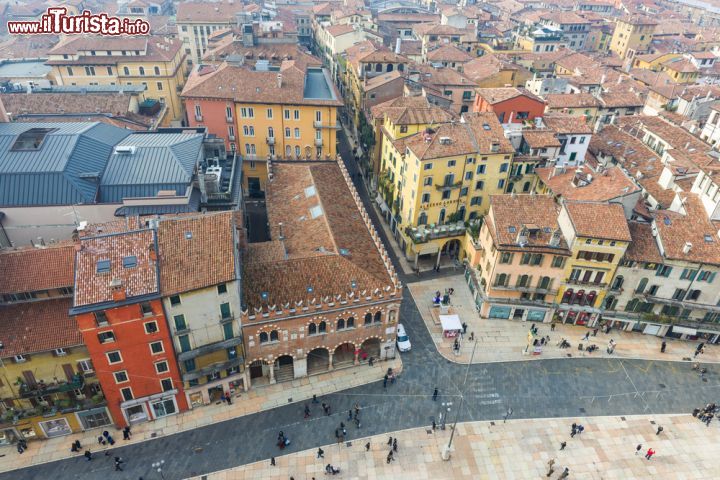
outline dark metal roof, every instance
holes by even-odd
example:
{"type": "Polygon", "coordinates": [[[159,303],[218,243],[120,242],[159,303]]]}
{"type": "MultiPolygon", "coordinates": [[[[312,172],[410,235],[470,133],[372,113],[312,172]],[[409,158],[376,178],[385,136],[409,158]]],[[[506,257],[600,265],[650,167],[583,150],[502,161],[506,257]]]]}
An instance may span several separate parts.
{"type": "Polygon", "coordinates": [[[96,176],[100,176],[105,168],[114,145],[129,135],[131,131],[98,122],[70,122],[66,123],[0,123],[0,206],[64,205],[95,202],[98,188],[96,176]],[[35,128],[53,129],[46,135],[38,150],[12,150],[13,145],[20,134],[35,128]]]}
{"type": "Polygon", "coordinates": [[[113,215],[120,217],[133,216],[162,215],[199,212],[201,194],[198,189],[193,189],[187,204],[149,205],[139,205],[125,206],[118,208],[113,215]]]}

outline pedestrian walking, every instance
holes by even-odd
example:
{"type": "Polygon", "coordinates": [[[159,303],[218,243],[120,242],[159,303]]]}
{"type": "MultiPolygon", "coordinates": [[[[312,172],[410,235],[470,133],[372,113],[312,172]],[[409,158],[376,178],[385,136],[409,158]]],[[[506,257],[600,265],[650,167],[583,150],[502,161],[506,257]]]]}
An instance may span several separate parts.
{"type": "Polygon", "coordinates": [[[547,464],[548,466],[548,472],[546,476],[549,477],[553,474],[554,471],[553,467],[555,463],[555,459],[550,459],[547,464]]]}
{"type": "Polygon", "coordinates": [[[593,331],[592,335],[593,337],[597,336],[598,330],[598,328],[595,328],[593,331]]]}
{"type": "Polygon", "coordinates": [[[649,460],[650,460],[652,456],[656,453],[652,448],[649,448],[645,456],[646,459],[649,460]]]}
{"type": "Polygon", "coordinates": [[[393,450],[395,452],[399,451],[398,450],[397,438],[396,437],[393,441],[392,451],[393,450]]]}
{"type": "Polygon", "coordinates": [[[98,436],[98,443],[101,445],[106,445],[106,441],[104,437],[102,436],[98,436]]]}
{"type": "Polygon", "coordinates": [[[661,350],[660,348],[661,353],[665,353],[666,347],[667,346],[666,341],[663,341],[661,345],[661,350]]]}
{"type": "Polygon", "coordinates": [[[374,363],[374,357],[372,356],[369,357],[369,361],[368,363],[370,367],[372,367],[374,363]]]}
{"type": "Polygon", "coordinates": [[[325,410],[325,414],[329,416],[330,414],[330,412],[331,408],[329,404],[327,406],[326,404],[325,410]]]}
{"type": "Polygon", "coordinates": [[[354,406],[354,410],[355,416],[356,417],[359,415],[360,407],[358,403],[357,402],[354,406]]]}
{"type": "Polygon", "coordinates": [[[569,475],[569,468],[567,467],[566,466],[561,474],[558,478],[560,479],[564,479],[568,477],[569,475]]]}
{"type": "Polygon", "coordinates": [[[317,395],[315,394],[313,394],[312,403],[315,404],[319,403],[318,398],[317,400],[317,395]]]}
{"type": "Polygon", "coordinates": [[[84,455],[88,462],[92,460],[92,453],[88,450],[86,450],[84,454],[84,455]]]}
{"type": "Polygon", "coordinates": [[[271,457],[270,461],[270,465],[272,466],[276,466],[276,464],[275,457],[271,457]]]}
{"type": "Polygon", "coordinates": [[[24,448],[22,443],[20,441],[17,445],[17,450],[19,454],[23,454],[25,449],[24,448]]]}
{"type": "Polygon", "coordinates": [[[131,428],[130,426],[126,426],[123,430],[123,439],[126,440],[130,440],[131,434],[131,428]]]}
{"type": "Polygon", "coordinates": [[[391,452],[387,455],[386,459],[386,463],[389,464],[390,464],[390,463],[392,459],[392,452],[391,452]]]}
{"type": "Polygon", "coordinates": [[[474,332],[471,332],[469,339],[469,341],[474,341],[474,332]]]}
{"type": "Polygon", "coordinates": [[[357,428],[359,429],[360,427],[360,421],[358,417],[355,417],[354,422],[357,428]]]}
{"type": "Polygon", "coordinates": [[[383,387],[386,388],[388,379],[388,375],[386,374],[385,373],[383,383],[383,387]]]}
{"type": "Polygon", "coordinates": [[[464,321],[462,324],[463,334],[466,334],[467,329],[467,325],[464,321]]]}
{"type": "Polygon", "coordinates": [[[120,457],[116,456],[115,458],[114,456],[114,461],[115,471],[122,471],[121,464],[123,462],[120,457]]]}
{"type": "Polygon", "coordinates": [[[368,442],[365,444],[366,452],[370,450],[371,445],[370,442],[368,442]]]}
{"type": "Polygon", "coordinates": [[[432,400],[435,401],[437,400],[438,392],[438,388],[435,388],[433,393],[432,400]]]}
{"type": "Polygon", "coordinates": [[[571,426],[571,437],[575,437],[574,436],[577,432],[577,424],[575,423],[574,422],[571,426]]]}
{"type": "Polygon", "coordinates": [[[310,409],[308,405],[306,404],[304,408],[304,418],[306,419],[311,416],[310,409]]]}
{"type": "Polygon", "coordinates": [[[225,393],[225,400],[229,406],[230,404],[231,406],[232,402],[231,396],[229,391],[225,393]]]}
{"type": "Polygon", "coordinates": [[[555,331],[556,324],[554,323],[556,322],[552,322],[550,327],[551,331],[555,331]]]}
{"type": "Polygon", "coordinates": [[[642,448],[642,444],[638,444],[636,448],[635,456],[636,454],[637,456],[640,452],[642,448]]]}
{"type": "Polygon", "coordinates": [[[390,447],[393,443],[393,437],[389,437],[387,444],[388,445],[390,445],[390,447]]]}
{"type": "Polygon", "coordinates": [[[560,450],[564,450],[567,444],[568,443],[564,441],[562,442],[561,442],[560,446],[560,450]]]}
{"type": "Polygon", "coordinates": [[[112,446],[115,444],[115,440],[114,439],[111,435],[107,435],[107,441],[111,447],[112,446]]]}
{"type": "Polygon", "coordinates": [[[663,427],[662,426],[658,426],[656,433],[656,435],[658,435],[663,431],[663,427]]]}
{"type": "Polygon", "coordinates": [[[352,420],[353,416],[353,412],[352,409],[348,411],[348,415],[347,420],[348,421],[352,420]]]}
{"type": "Polygon", "coordinates": [[[322,448],[318,448],[317,454],[317,458],[324,458],[324,450],[323,452],[322,448]]]}
{"type": "Polygon", "coordinates": [[[432,429],[433,431],[436,430],[436,423],[433,419],[432,424],[432,429]]]}
{"type": "Polygon", "coordinates": [[[583,340],[585,341],[589,340],[590,333],[589,331],[584,335],[583,340]]]}
{"type": "Polygon", "coordinates": [[[577,428],[577,432],[578,436],[579,434],[583,433],[584,429],[584,426],[580,424],[579,424],[577,428]]]}

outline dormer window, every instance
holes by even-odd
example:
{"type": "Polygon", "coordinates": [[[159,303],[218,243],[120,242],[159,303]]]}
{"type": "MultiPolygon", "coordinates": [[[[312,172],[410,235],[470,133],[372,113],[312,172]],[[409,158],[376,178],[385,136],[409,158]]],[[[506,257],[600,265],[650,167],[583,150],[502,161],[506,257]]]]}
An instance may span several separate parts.
{"type": "Polygon", "coordinates": [[[57,129],[52,128],[32,128],[20,134],[12,145],[11,150],[16,151],[40,150],[45,137],[49,134],[57,129]]]}
{"type": "Polygon", "coordinates": [[[124,268],[133,268],[137,266],[137,257],[135,256],[125,256],[127,257],[123,257],[122,262],[124,268]]]}
{"type": "Polygon", "coordinates": [[[110,260],[106,259],[103,259],[98,261],[96,267],[96,272],[99,273],[106,273],[110,271],[111,264],[110,260]]]}

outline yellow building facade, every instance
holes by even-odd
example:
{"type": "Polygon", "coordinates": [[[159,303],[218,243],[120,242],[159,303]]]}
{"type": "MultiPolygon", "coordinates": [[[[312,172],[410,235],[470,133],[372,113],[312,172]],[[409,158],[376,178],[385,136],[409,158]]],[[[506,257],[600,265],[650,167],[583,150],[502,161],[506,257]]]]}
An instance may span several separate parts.
{"type": "Polygon", "coordinates": [[[557,305],[556,320],[581,325],[586,325],[595,321],[602,310],[600,309],[619,264],[632,240],[622,206],[617,204],[566,201],[561,207],[558,222],[563,235],[567,240],[571,256],[566,260],[562,283],[559,287],[555,301],[557,305]]]}
{"type": "Polygon", "coordinates": [[[52,73],[60,85],[92,86],[97,85],[143,85],[146,89],[142,99],[161,103],[159,107],[167,110],[162,121],[162,126],[169,126],[171,121],[180,122],[184,117],[184,110],[179,96],[186,79],[185,54],[179,41],[168,37],[153,36],[143,37],[98,37],[82,36],[58,43],[48,54],[47,64],[53,67],[52,73]]]}
{"type": "Polygon", "coordinates": [[[616,22],[616,26],[610,41],[609,49],[623,58],[633,58],[636,54],[648,51],[653,38],[656,22],[646,17],[635,16],[619,18],[616,22]]]}
{"type": "Polygon", "coordinates": [[[411,128],[396,127],[388,118],[384,130],[382,168],[380,187],[385,202],[384,211],[408,259],[414,262],[417,268],[421,256],[437,256],[433,261],[439,266],[443,254],[453,261],[461,257],[461,241],[465,236],[465,222],[478,218],[488,210],[488,195],[505,193],[514,150],[505,137],[496,116],[491,113],[464,114],[461,121],[430,126],[416,125],[411,128]]]}

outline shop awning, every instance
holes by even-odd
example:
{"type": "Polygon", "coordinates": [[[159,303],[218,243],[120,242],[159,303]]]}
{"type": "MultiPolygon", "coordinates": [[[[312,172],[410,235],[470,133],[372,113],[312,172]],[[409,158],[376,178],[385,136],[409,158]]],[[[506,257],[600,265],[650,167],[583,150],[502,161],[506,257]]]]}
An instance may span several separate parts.
{"type": "Polygon", "coordinates": [[[691,335],[697,335],[697,329],[689,327],[681,326],[677,325],[673,325],[672,330],[672,332],[677,333],[691,335]]]}
{"type": "Polygon", "coordinates": [[[462,325],[460,319],[458,315],[439,315],[439,316],[443,331],[457,331],[462,330],[462,325]]]}

